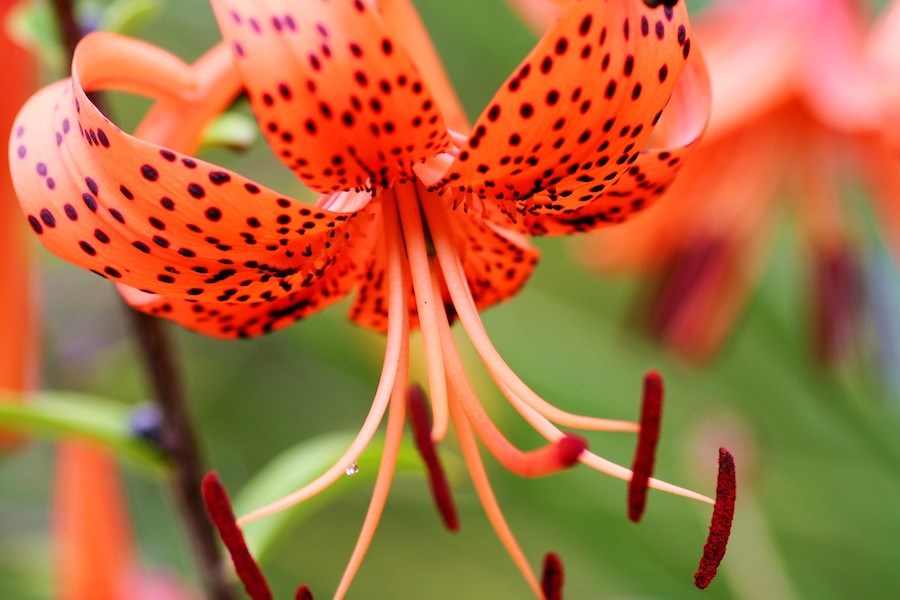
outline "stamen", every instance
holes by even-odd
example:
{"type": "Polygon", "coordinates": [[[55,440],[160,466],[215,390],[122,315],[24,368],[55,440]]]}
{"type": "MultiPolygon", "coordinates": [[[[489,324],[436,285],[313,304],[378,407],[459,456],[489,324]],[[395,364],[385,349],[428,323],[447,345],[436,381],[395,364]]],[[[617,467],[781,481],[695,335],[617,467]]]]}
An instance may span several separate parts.
{"type": "Polygon", "coordinates": [[[724,556],[732,525],[736,498],[736,480],[735,467],[732,455],[724,448],[719,449],[719,469],[717,481],[716,498],[709,533],[698,569],[695,575],[695,585],[701,589],[705,589],[715,576],[719,565],[724,556]]]}
{"type": "MultiPolygon", "coordinates": [[[[516,409],[541,435],[550,440],[557,440],[565,435],[549,421],[583,430],[622,431],[638,431],[639,425],[634,422],[599,419],[571,414],[552,406],[528,388],[502,359],[490,340],[480,319],[458,257],[452,245],[447,218],[439,203],[422,203],[435,243],[438,259],[447,288],[465,330],[495,382],[516,409]]],[[[632,475],[631,470],[584,450],[578,458],[582,463],[596,470],[628,482],[632,475]]],[[[648,482],[651,488],[712,504],[713,500],[707,496],[652,478],[648,482]]],[[[447,371],[449,383],[455,382],[448,365],[447,371]]]]}
{"type": "Polygon", "coordinates": [[[506,363],[493,345],[481,321],[458,256],[453,244],[449,224],[440,203],[426,202],[422,204],[435,245],[438,261],[444,275],[444,280],[463,327],[493,379],[514,405],[518,402],[525,403],[544,417],[564,426],[582,430],[634,432],[639,428],[632,422],[575,415],[557,408],[539,396],[524,383],[506,363]]]}
{"type": "Polygon", "coordinates": [[[587,443],[584,439],[574,435],[565,435],[560,432],[556,439],[546,446],[526,452],[520,450],[507,440],[487,414],[476,395],[462,365],[461,359],[452,337],[445,314],[440,322],[441,338],[446,373],[453,401],[461,406],[465,416],[489,451],[505,468],[522,477],[539,477],[549,475],[572,466],[586,449],[587,443]]]}
{"type": "Polygon", "coordinates": [[[313,596],[307,585],[303,583],[296,591],[295,596],[295,600],[314,600],[313,596]]]}
{"type": "MultiPolygon", "coordinates": [[[[371,500],[356,544],[333,599],[340,600],[345,596],[373,538],[385,505],[395,470],[405,422],[407,384],[409,373],[408,343],[403,343],[396,367],[396,375],[391,394],[383,452],[371,500]]],[[[404,340],[409,338],[409,309],[407,301],[410,291],[404,272],[407,265],[402,255],[398,216],[394,203],[386,202],[384,206],[385,239],[388,272],[392,274],[389,285],[390,303],[388,307],[389,318],[398,316],[401,320],[401,333],[404,340]]]]}
{"type": "Polygon", "coordinates": [[[462,453],[475,488],[486,514],[498,537],[536,597],[542,599],[543,593],[535,575],[510,529],[496,500],[481,459],[476,439],[469,422],[458,403],[454,402],[450,404],[450,410],[462,453]]]}
{"type": "Polygon", "coordinates": [[[449,420],[446,411],[447,399],[447,387],[439,328],[439,323],[443,304],[439,290],[435,291],[432,284],[431,263],[415,186],[411,184],[395,185],[395,196],[398,209],[415,298],[417,311],[425,352],[426,366],[429,388],[434,399],[435,425],[432,436],[435,441],[441,441],[445,437],[449,420]]]}
{"type": "Polygon", "coordinates": [[[814,264],[815,306],[815,336],[818,358],[827,363],[833,363],[847,357],[852,349],[856,324],[862,299],[862,278],[859,266],[850,248],[845,246],[839,246],[835,248],[820,250],[814,264]]]}
{"type": "Polygon", "coordinates": [[[632,467],[632,476],[629,482],[628,493],[629,518],[636,523],[640,521],[645,509],[648,488],[654,465],[660,430],[661,411],[663,396],[663,381],[660,375],[655,371],[650,371],[645,376],[641,418],[640,422],[641,426],[636,450],[632,467]]]}
{"type": "Polygon", "coordinates": [[[545,555],[543,564],[542,587],[544,594],[544,600],[562,600],[562,590],[564,578],[563,566],[559,557],[556,553],[550,552],[545,555]]]}
{"type": "Polygon", "coordinates": [[[252,600],[272,600],[273,596],[265,577],[250,553],[242,533],[237,524],[228,495],[217,474],[214,470],[207,474],[202,481],[201,490],[208,515],[216,528],[222,541],[228,550],[238,576],[252,600]]]}
{"type": "Polygon", "coordinates": [[[373,538],[384,509],[396,467],[397,459],[402,439],[406,408],[406,389],[405,381],[408,374],[404,368],[403,378],[398,378],[391,401],[385,438],[383,452],[371,500],[356,545],[334,596],[335,600],[341,600],[346,594],[360,566],[373,538]]]}
{"type": "MultiPolygon", "coordinates": [[[[388,327],[384,361],[381,375],[370,410],[357,436],[341,457],[323,474],[302,488],[282,498],[241,517],[238,522],[242,525],[302,502],[316,495],[345,475],[347,466],[355,462],[374,436],[385,414],[400,369],[408,367],[408,354],[409,338],[407,297],[409,292],[404,275],[406,267],[399,250],[392,245],[387,251],[387,280],[389,300],[388,327]]],[[[385,240],[400,239],[396,213],[392,219],[386,218],[385,240]]],[[[385,211],[386,215],[393,211],[385,211]]]]}
{"type": "Polygon", "coordinates": [[[696,358],[704,358],[693,349],[703,346],[709,334],[710,323],[709,304],[713,297],[720,304],[728,289],[728,281],[735,267],[729,246],[723,240],[710,237],[700,237],[685,245],[669,265],[654,299],[649,318],[650,334],[667,342],[682,352],[696,358]]]}
{"type": "Polygon", "coordinates": [[[446,476],[431,438],[429,422],[424,391],[418,386],[411,386],[408,392],[408,402],[409,418],[416,445],[426,467],[429,478],[429,485],[438,510],[447,529],[456,532],[459,528],[459,522],[456,508],[446,476]]]}

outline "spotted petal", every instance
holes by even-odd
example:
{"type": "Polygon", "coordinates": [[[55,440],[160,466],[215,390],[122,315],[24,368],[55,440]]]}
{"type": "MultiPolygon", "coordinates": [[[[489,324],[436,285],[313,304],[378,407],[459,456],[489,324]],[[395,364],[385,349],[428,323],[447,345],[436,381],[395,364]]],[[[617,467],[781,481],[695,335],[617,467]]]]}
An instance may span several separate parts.
{"type": "Polygon", "coordinates": [[[307,287],[300,285],[296,290],[266,302],[229,302],[225,301],[199,302],[150,294],[125,286],[120,286],[120,290],[127,303],[134,308],[151,315],[173,321],[193,331],[209,336],[227,339],[254,337],[277,331],[329,306],[341,299],[356,286],[356,266],[361,259],[356,253],[347,251],[341,254],[335,262],[318,277],[311,277],[307,287]]]}
{"type": "Polygon", "coordinates": [[[504,207],[512,219],[533,211],[535,193],[543,192],[559,200],[538,210],[556,211],[576,209],[600,197],[638,157],[672,93],[690,52],[687,15],[683,2],[673,8],[649,8],[639,0],[582,0],[572,2],[478,119],[468,143],[441,183],[460,192],[511,204],[504,207]]]}
{"type": "Polygon", "coordinates": [[[413,165],[448,148],[449,139],[436,103],[400,44],[390,35],[372,4],[361,0],[311,0],[300,3],[281,0],[262,3],[251,0],[213,0],[213,5],[222,34],[231,47],[261,128],[276,155],[310,187],[321,192],[382,187],[393,178],[409,178],[413,165]]]}
{"type": "MultiPolygon", "coordinates": [[[[88,89],[117,87],[118,80],[108,75],[114,68],[99,69],[96,61],[112,61],[129,53],[109,54],[110,47],[97,48],[87,44],[76,53],[72,79],[51,85],[34,96],[18,115],[9,147],[16,189],[29,223],[45,245],[62,258],[128,286],[169,297],[207,301],[266,302],[312,285],[336,259],[338,249],[347,244],[354,215],[320,210],[282,196],[235,173],[127,134],[107,119],[88,98],[80,82],[84,77],[88,89]]],[[[165,54],[142,44],[117,38],[119,46],[132,52],[137,44],[156,56],[165,54]]],[[[183,100],[185,111],[204,99],[203,94],[183,100]]],[[[167,72],[158,70],[154,77],[165,77],[167,72]]],[[[173,76],[184,77],[186,66],[173,76]]],[[[130,79],[140,79],[137,70],[130,79]]],[[[179,60],[166,54],[169,62],[179,60]]],[[[137,87],[132,80],[126,88],[137,87]]]]}

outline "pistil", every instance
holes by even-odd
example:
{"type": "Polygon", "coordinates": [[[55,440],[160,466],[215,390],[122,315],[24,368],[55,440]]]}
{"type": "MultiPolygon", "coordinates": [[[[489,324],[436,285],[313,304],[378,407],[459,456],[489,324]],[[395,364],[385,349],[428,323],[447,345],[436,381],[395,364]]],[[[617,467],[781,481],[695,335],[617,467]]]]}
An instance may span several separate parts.
{"type": "MultiPolygon", "coordinates": [[[[442,310],[441,294],[433,292],[430,253],[425,239],[418,197],[414,183],[402,183],[395,186],[395,197],[399,211],[419,320],[425,351],[425,356],[430,394],[433,399],[434,413],[434,423],[431,436],[435,442],[440,442],[446,435],[448,423],[447,404],[447,388],[440,339],[438,310],[442,310]]],[[[386,198],[386,203],[391,201],[389,193],[386,198]]]]}

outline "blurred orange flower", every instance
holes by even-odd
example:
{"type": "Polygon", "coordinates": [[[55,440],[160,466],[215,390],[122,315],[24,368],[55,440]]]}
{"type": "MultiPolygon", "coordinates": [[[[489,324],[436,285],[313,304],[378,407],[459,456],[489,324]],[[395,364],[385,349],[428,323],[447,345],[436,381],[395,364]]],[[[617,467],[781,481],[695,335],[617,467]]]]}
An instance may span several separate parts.
{"type": "Polygon", "coordinates": [[[87,442],[73,442],[60,445],[56,470],[55,498],[53,512],[57,600],[197,600],[198,596],[171,577],[163,574],[151,574],[140,570],[126,505],[114,460],[105,449],[87,442]]]}
{"type": "Polygon", "coordinates": [[[708,63],[713,91],[712,117],[702,144],[660,208],[618,230],[599,236],[579,248],[580,257],[593,267],[603,270],[649,272],[662,274],[650,304],[650,330],[666,344],[689,358],[704,360],[713,356],[735,324],[764,266],[779,201],[787,202],[799,225],[811,262],[812,309],[818,354],[825,360],[839,359],[851,349],[863,294],[854,214],[843,206],[849,199],[844,190],[860,176],[868,183],[871,202],[895,257],[900,257],[900,158],[888,150],[880,134],[886,121],[878,107],[885,91],[866,56],[865,37],[867,18],[858,2],[850,0],[759,0],[751,3],[729,0],[713,4],[698,19],[695,35],[708,63]]]}

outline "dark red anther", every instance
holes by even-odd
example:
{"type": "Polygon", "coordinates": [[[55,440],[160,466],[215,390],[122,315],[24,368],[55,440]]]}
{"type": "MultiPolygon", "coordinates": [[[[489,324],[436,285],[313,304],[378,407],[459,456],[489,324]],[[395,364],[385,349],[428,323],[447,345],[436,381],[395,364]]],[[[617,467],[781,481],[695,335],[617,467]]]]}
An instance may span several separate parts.
{"type": "Polygon", "coordinates": [[[655,462],[656,452],[660,431],[661,413],[664,387],[662,378],[657,371],[649,371],[645,376],[639,434],[632,467],[632,475],[628,488],[628,500],[629,518],[635,523],[639,522],[645,510],[649,481],[652,475],[655,462]]]}
{"type": "Polygon", "coordinates": [[[562,590],[564,578],[563,566],[559,557],[556,553],[550,552],[545,555],[543,565],[543,572],[541,584],[545,600],[562,600],[562,590]]]}
{"type": "Polygon", "coordinates": [[[582,437],[572,434],[567,434],[556,442],[556,446],[560,461],[565,466],[571,466],[578,462],[581,455],[587,448],[587,441],[582,437]]]}
{"type": "Polygon", "coordinates": [[[306,584],[302,584],[296,591],[295,596],[295,600],[314,600],[311,592],[306,584]]]}
{"type": "Polygon", "coordinates": [[[237,523],[228,495],[217,474],[213,471],[207,474],[202,481],[201,489],[206,509],[211,521],[218,531],[220,537],[229,552],[238,577],[252,600],[272,600],[273,596],[265,577],[250,553],[242,533],[237,523]]]}
{"type": "Polygon", "coordinates": [[[696,586],[701,589],[705,589],[715,576],[719,565],[724,556],[732,525],[736,498],[736,478],[733,457],[725,448],[719,448],[719,469],[717,481],[716,498],[709,533],[698,569],[694,576],[696,586]]]}
{"type": "Polygon", "coordinates": [[[851,350],[863,300],[863,284],[861,270],[856,258],[848,247],[822,252],[815,262],[814,286],[816,346],[819,359],[826,363],[833,363],[847,357],[851,350]]]}
{"type": "Polygon", "coordinates": [[[456,508],[451,492],[450,487],[431,438],[431,426],[426,403],[425,393],[420,386],[415,385],[409,387],[408,396],[409,418],[416,445],[428,472],[429,484],[432,494],[442,519],[448,530],[456,532],[459,528],[459,522],[456,508]]]}
{"type": "MultiPolygon", "coordinates": [[[[702,338],[702,333],[710,326],[701,309],[712,301],[722,302],[723,295],[727,295],[729,280],[734,271],[734,251],[724,240],[711,238],[699,238],[692,241],[679,250],[664,271],[661,282],[651,301],[649,320],[650,334],[667,342],[675,328],[685,328],[691,332],[691,338],[702,338]]],[[[676,350],[691,358],[702,360],[706,356],[696,348],[682,342],[674,342],[676,350]]]]}

